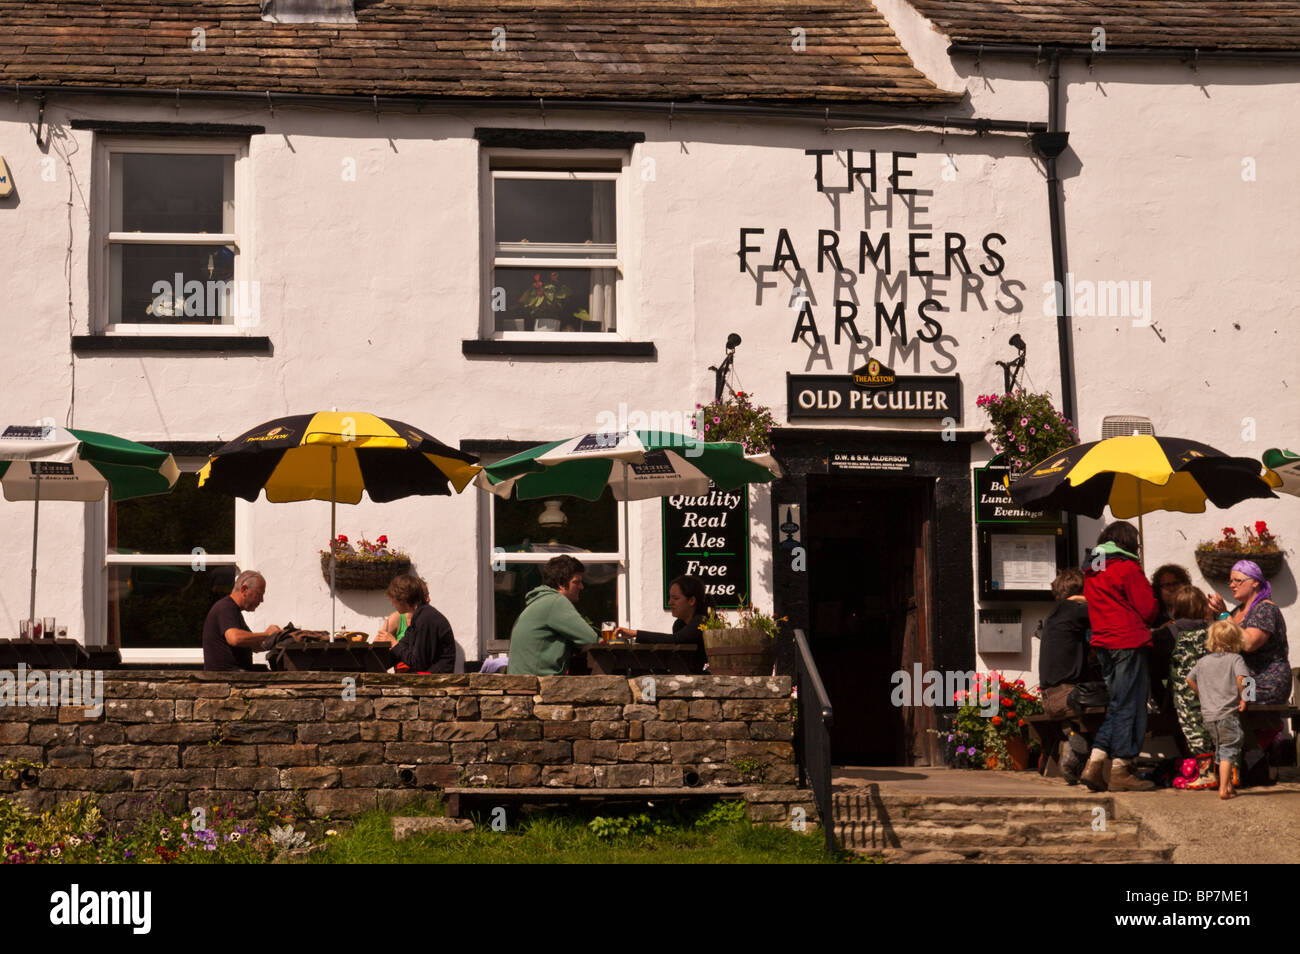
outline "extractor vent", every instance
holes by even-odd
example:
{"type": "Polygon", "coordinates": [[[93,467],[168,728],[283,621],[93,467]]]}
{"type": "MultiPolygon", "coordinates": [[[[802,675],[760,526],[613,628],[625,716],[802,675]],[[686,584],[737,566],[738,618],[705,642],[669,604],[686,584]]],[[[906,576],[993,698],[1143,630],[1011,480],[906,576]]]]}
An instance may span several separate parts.
{"type": "Polygon", "coordinates": [[[1111,415],[1104,418],[1102,424],[1101,433],[1102,439],[1108,439],[1114,437],[1137,435],[1155,435],[1155,430],[1149,418],[1130,415],[1111,415]]]}

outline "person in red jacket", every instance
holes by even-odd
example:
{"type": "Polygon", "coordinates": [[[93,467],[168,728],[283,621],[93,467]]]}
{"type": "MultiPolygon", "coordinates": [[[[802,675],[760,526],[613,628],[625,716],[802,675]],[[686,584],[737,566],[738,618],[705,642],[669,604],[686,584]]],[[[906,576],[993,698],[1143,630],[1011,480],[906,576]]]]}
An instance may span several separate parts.
{"type": "Polygon", "coordinates": [[[1102,531],[1085,576],[1084,589],[1092,630],[1091,643],[1102,669],[1109,695],[1107,714],[1095,738],[1090,757],[1079,778],[1094,792],[1108,788],[1104,779],[1105,761],[1112,759],[1109,790],[1153,790],[1152,782],[1139,780],[1132,770],[1132,761],[1140,752],[1146,732],[1149,685],[1149,649],[1153,638],[1149,626],[1156,618],[1161,607],[1138,561],[1139,536],[1131,523],[1121,521],[1110,524],[1102,531]]]}

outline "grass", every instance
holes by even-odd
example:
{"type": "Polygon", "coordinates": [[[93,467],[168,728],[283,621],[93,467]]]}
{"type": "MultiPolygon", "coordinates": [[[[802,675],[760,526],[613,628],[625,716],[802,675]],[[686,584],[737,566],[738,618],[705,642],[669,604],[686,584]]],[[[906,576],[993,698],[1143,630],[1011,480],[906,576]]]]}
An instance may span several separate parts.
{"type": "MultiPolygon", "coordinates": [[[[786,829],[752,825],[747,821],[712,821],[698,813],[661,813],[648,822],[656,833],[598,836],[586,819],[576,814],[552,812],[531,814],[511,822],[506,831],[493,831],[490,817],[476,818],[473,833],[431,833],[393,842],[390,813],[376,810],[357,819],[351,830],[329,839],[321,850],[311,852],[306,861],[327,864],[425,864],[494,863],[629,864],[672,864],[827,863],[820,832],[799,833],[786,829]]],[[[438,805],[428,805],[400,810],[399,815],[442,814],[438,805]]]]}

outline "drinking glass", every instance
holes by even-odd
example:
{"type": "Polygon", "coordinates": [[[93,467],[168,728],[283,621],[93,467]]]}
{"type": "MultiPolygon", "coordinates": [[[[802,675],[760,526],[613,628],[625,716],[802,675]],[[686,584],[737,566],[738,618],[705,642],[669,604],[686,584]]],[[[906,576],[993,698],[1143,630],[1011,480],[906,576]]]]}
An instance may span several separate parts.
{"type": "Polygon", "coordinates": [[[614,638],[614,634],[617,627],[617,623],[612,621],[607,621],[601,623],[601,638],[603,642],[608,643],[612,642],[614,638]]]}
{"type": "Polygon", "coordinates": [[[32,620],[28,619],[19,619],[19,629],[20,637],[24,639],[32,638],[32,620]]]}
{"type": "Polygon", "coordinates": [[[40,639],[42,636],[42,621],[38,618],[30,621],[30,638],[35,639],[40,639]]]}
{"type": "Polygon", "coordinates": [[[45,617],[43,620],[43,630],[45,638],[50,639],[54,639],[56,630],[56,619],[53,617],[45,617]]]}

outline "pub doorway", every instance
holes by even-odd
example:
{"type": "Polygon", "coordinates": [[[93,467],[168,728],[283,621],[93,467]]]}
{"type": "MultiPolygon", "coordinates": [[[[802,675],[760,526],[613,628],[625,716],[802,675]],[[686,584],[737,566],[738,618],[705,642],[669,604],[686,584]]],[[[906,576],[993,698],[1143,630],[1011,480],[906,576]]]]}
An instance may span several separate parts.
{"type": "Polygon", "coordinates": [[[912,674],[914,662],[928,670],[932,656],[929,628],[929,545],[935,481],[917,478],[834,473],[807,476],[810,646],[836,713],[831,739],[835,763],[859,765],[911,765],[929,749],[925,730],[934,727],[934,710],[893,705],[896,671],[912,674]]]}

